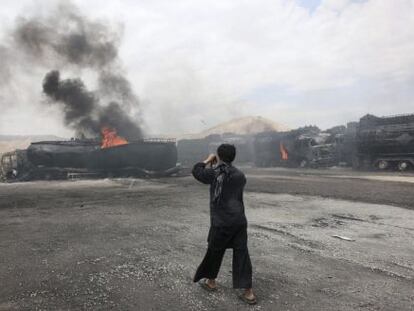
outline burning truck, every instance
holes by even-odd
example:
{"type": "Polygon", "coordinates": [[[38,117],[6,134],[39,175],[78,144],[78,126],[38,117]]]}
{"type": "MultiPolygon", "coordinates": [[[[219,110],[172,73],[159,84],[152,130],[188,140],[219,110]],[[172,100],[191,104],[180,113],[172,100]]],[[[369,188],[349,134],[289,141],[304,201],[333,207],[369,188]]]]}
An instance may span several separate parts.
{"type": "Polygon", "coordinates": [[[102,128],[102,141],[90,139],[74,139],[66,141],[46,141],[33,143],[25,150],[18,150],[4,154],[0,161],[0,178],[4,181],[22,181],[44,179],[48,180],[55,179],[66,179],[88,177],[133,177],[156,176],[167,176],[178,172],[177,159],[177,150],[175,140],[171,139],[144,139],[133,141],[129,141],[117,135],[115,130],[108,128],[102,128]]]}
{"type": "Polygon", "coordinates": [[[414,115],[404,115],[380,117],[368,114],[360,119],[359,122],[351,122],[344,126],[337,126],[322,132],[316,127],[305,127],[287,132],[270,132],[257,134],[254,141],[255,159],[255,165],[261,167],[277,166],[294,167],[324,167],[336,165],[349,166],[359,170],[394,170],[405,171],[414,169],[414,115]]]}
{"type": "Polygon", "coordinates": [[[340,162],[339,158],[338,147],[342,139],[342,129],[338,132],[337,130],[321,132],[319,128],[313,126],[308,126],[298,129],[285,132],[268,132],[257,134],[254,141],[255,159],[255,164],[259,167],[279,166],[292,167],[323,167],[335,165],[340,162]]]}
{"type": "Polygon", "coordinates": [[[119,48],[122,36],[122,30],[103,20],[92,20],[83,15],[76,7],[66,3],[59,6],[50,14],[30,15],[19,18],[10,33],[11,39],[6,47],[9,52],[19,51],[24,57],[15,57],[32,62],[20,66],[31,73],[45,72],[42,87],[42,97],[39,104],[52,107],[61,114],[63,126],[73,131],[75,137],[81,138],[67,141],[46,141],[33,143],[25,150],[16,150],[1,157],[0,170],[0,178],[4,180],[22,180],[68,178],[75,176],[118,176],[169,175],[177,170],[177,150],[175,140],[151,139],[144,139],[142,108],[138,97],[135,93],[119,56],[119,48]],[[83,82],[86,77],[89,87],[83,82]]]}
{"type": "Polygon", "coordinates": [[[53,70],[46,74],[43,84],[43,91],[49,103],[58,106],[62,109],[65,125],[74,130],[81,139],[74,139],[67,141],[45,141],[33,143],[25,150],[18,150],[2,155],[0,166],[0,179],[8,181],[20,181],[44,179],[59,179],[87,177],[124,177],[163,176],[172,174],[178,171],[177,162],[177,149],[175,139],[144,139],[139,120],[132,117],[131,106],[138,106],[138,102],[127,81],[121,77],[106,73],[100,79],[105,81],[106,93],[115,88],[113,95],[122,99],[118,101],[112,101],[107,104],[101,104],[102,99],[109,95],[102,95],[103,90],[92,92],[87,90],[82,80],[78,79],[61,79],[59,71],[53,70]],[[93,137],[88,139],[83,137],[93,137]]]}

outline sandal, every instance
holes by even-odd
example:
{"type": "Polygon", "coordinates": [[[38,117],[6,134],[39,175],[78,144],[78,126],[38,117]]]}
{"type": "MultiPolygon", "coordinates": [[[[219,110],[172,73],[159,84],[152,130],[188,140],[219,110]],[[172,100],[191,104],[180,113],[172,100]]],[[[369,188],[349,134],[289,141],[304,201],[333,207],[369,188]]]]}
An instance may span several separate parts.
{"type": "Polygon", "coordinates": [[[209,292],[212,292],[217,291],[217,287],[211,287],[208,285],[206,280],[199,282],[200,286],[204,289],[209,292]]]}
{"type": "Polygon", "coordinates": [[[238,296],[240,300],[241,300],[246,303],[250,305],[254,305],[257,304],[257,300],[255,296],[253,299],[251,299],[247,298],[244,294],[242,294],[238,296]]]}

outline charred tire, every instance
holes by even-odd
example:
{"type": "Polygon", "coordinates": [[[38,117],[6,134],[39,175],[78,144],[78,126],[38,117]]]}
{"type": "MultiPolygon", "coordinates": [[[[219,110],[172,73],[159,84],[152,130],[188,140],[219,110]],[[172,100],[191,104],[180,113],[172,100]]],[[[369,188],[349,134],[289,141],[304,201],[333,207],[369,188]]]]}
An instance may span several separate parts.
{"type": "Polygon", "coordinates": [[[379,161],[378,161],[377,165],[378,169],[382,170],[386,170],[389,166],[389,162],[385,160],[381,160],[379,161]]]}
{"type": "Polygon", "coordinates": [[[410,167],[410,163],[407,161],[406,161],[402,160],[404,161],[400,161],[397,166],[399,171],[405,171],[409,169],[410,167]]]}

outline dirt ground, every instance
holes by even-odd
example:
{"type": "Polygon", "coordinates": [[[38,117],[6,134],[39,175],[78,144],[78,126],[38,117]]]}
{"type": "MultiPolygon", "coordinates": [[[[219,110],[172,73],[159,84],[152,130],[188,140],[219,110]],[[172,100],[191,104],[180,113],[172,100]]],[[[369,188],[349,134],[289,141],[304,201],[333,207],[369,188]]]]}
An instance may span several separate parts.
{"type": "Polygon", "coordinates": [[[414,175],[359,173],[346,170],[297,170],[245,168],[248,179],[245,201],[249,225],[249,248],[253,264],[254,284],[259,303],[255,307],[247,306],[237,299],[237,292],[231,288],[231,250],[227,251],[218,280],[220,287],[217,293],[207,293],[191,280],[205,251],[209,220],[207,187],[198,183],[189,176],[151,180],[137,180],[129,179],[17,183],[0,185],[0,310],[279,310],[414,310],[414,175]]]}

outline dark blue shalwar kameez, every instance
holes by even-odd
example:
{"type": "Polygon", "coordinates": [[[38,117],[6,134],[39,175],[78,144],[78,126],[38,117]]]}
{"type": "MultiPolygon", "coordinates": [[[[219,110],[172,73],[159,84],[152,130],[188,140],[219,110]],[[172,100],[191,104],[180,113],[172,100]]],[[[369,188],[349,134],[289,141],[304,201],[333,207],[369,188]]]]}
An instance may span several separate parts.
{"type": "Polygon", "coordinates": [[[221,163],[215,168],[206,168],[206,164],[200,162],[195,165],[192,172],[193,176],[199,181],[205,184],[210,184],[210,210],[211,224],[208,236],[208,247],[207,252],[194,277],[194,283],[204,278],[213,279],[217,277],[226,248],[233,248],[233,267],[232,271],[234,288],[252,288],[252,267],[247,246],[247,221],[244,210],[243,195],[244,187],[246,183],[246,179],[243,173],[235,167],[225,163],[221,163]]]}

